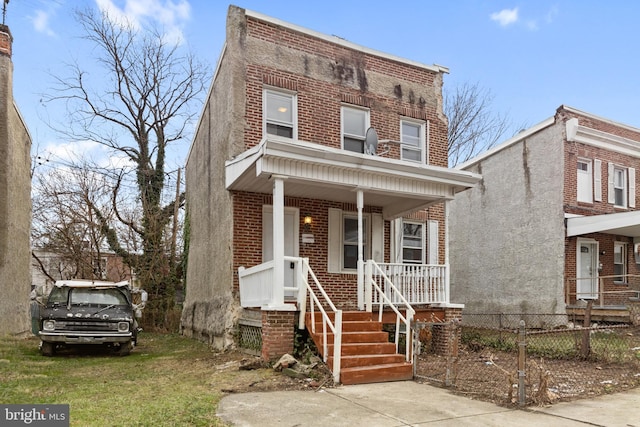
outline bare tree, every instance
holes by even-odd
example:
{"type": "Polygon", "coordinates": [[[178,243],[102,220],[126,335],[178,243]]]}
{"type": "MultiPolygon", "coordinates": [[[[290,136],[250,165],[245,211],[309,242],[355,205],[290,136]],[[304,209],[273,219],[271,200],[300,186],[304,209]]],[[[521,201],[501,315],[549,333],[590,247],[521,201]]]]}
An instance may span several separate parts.
{"type": "MultiPolygon", "coordinates": [[[[107,248],[101,224],[97,222],[94,207],[98,207],[105,216],[112,217],[110,187],[104,176],[93,172],[90,167],[82,168],[56,168],[36,174],[33,185],[33,203],[32,240],[34,248],[32,255],[42,273],[52,281],[73,278],[96,279],[106,278],[106,266],[95,260],[101,260],[107,248]]],[[[112,278],[118,280],[124,278],[126,271],[121,272],[112,278]]]]}
{"type": "Polygon", "coordinates": [[[508,116],[492,111],[493,96],[489,90],[481,88],[478,83],[466,83],[457,86],[451,91],[445,89],[444,104],[444,110],[449,120],[448,135],[448,143],[449,165],[451,167],[464,162],[493,147],[504,138],[511,127],[511,122],[508,116]]]}
{"type": "Polygon", "coordinates": [[[131,24],[113,21],[106,13],[98,13],[90,10],[77,12],[77,18],[84,30],[84,39],[95,46],[99,76],[92,75],[96,70],[76,63],[70,66],[71,76],[58,77],[54,94],[46,100],[64,102],[69,116],[61,131],[68,139],[97,141],[115,154],[126,159],[134,166],[129,170],[115,171],[111,199],[112,218],[99,206],[90,206],[110,248],[136,270],[137,278],[149,293],[150,299],[144,316],[150,316],[154,326],[163,327],[166,310],[172,308],[178,262],[172,262],[165,234],[175,212],[175,204],[182,205],[185,195],[164,194],[167,173],[165,169],[167,146],[183,139],[187,130],[199,111],[201,97],[209,80],[208,69],[190,53],[184,53],[180,45],[169,43],[161,32],[154,29],[139,30],[131,24]],[[134,183],[136,189],[135,202],[140,213],[139,219],[128,218],[123,212],[122,193],[128,182],[134,183]],[[123,234],[119,227],[124,227],[140,241],[141,247],[136,251],[120,238],[123,234]]]}

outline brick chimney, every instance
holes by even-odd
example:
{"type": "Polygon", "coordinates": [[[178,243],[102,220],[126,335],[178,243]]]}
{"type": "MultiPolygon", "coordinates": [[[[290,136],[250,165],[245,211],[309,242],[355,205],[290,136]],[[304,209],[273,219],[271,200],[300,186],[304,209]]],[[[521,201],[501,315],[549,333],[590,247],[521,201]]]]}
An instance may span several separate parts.
{"type": "Polygon", "coordinates": [[[12,43],[13,39],[8,26],[4,25],[5,24],[0,24],[0,55],[5,56],[12,57],[12,43]]]}

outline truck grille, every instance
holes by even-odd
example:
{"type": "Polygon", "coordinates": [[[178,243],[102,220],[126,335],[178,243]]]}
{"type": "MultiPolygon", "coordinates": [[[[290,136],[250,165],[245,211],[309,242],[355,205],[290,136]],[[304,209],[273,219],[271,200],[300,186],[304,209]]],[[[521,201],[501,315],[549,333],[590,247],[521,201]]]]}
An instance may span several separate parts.
{"type": "Polygon", "coordinates": [[[85,331],[118,331],[118,326],[117,322],[106,322],[84,321],[80,322],[62,321],[58,321],[57,320],[55,330],[78,331],[78,332],[85,331]]]}

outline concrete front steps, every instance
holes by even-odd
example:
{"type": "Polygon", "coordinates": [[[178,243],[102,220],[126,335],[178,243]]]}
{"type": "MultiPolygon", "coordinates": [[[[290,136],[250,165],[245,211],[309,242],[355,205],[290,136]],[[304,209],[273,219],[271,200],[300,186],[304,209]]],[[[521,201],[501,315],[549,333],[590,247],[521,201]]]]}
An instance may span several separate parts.
{"type": "MultiPolygon", "coordinates": [[[[383,331],[381,322],[373,321],[371,313],[358,311],[343,312],[343,326],[341,359],[340,382],[345,385],[384,382],[391,381],[410,380],[414,377],[412,364],[405,361],[405,356],[396,352],[395,344],[388,342],[389,334],[383,331]]],[[[315,312],[315,335],[311,330],[311,315],[307,312],[306,319],[307,328],[319,352],[323,356],[323,349],[321,313],[315,312]]],[[[330,370],[333,366],[333,333],[327,333],[327,351],[328,355],[327,364],[330,370]]],[[[333,312],[329,314],[333,322],[333,312]]]]}

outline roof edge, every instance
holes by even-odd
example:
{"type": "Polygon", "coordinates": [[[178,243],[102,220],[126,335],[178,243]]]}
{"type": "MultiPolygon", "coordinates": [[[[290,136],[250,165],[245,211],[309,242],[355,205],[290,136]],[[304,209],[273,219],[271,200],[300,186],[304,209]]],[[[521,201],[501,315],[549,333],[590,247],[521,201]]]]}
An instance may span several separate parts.
{"type": "Polygon", "coordinates": [[[245,15],[252,18],[290,29],[294,31],[309,35],[316,38],[352,49],[358,50],[369,54],[399,62],[440,73],[449,73],[449,68],[438,64],[429,65],[397,56],[360,45],[346,40],[334,35],[329,35],[313,30],[275,18],[269,16],[249,9],[245,9],[245,15]]]}
{"type": "Polygon", "coordinates": [[[524,139],[529,137],[545,128],[549,127],[555,123],[555,117],[551,117],[527,129],[520,132],[513,137],[477,156],[453,168],[456,169],[464,170],[509,147],[524,139]]]}

